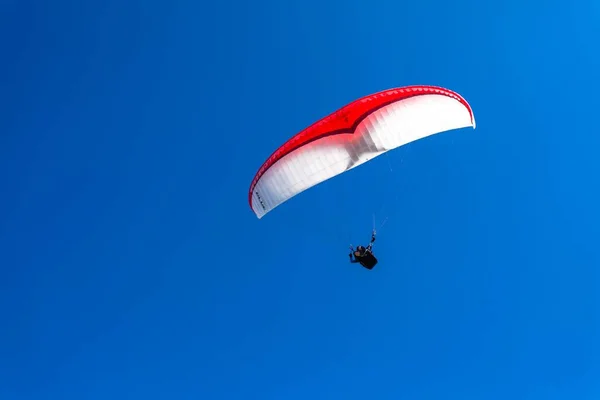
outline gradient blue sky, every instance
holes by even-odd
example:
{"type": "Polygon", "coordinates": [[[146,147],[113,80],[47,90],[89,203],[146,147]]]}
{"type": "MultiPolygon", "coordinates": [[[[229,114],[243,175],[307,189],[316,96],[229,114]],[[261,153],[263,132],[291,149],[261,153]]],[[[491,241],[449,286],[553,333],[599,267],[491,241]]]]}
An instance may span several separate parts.
{"type": "Polygon", "coordinates": [[[597,2],[515,1],[277,1],[249,2],[151,1],[53,2],[0,0],[0,107],[0,329],[0,399],[368,399],[543,399],[588,400],[600,398],[600,348],[598,344],[599,190],[598,80],[600,7],[597,2]],[[474,108],[478,129],[452,132],[414,143],[305,193],[258,221],[247,204],[247,188],[257,168],[279,144],[310,123],[356,98],[382,89],[413,84],[443,85],[464,95],[474,108]],[[371,272],[347,263],[347,246],[368,240],[374,212],[378,223],[388,217],[375,246],[381,263],[371,272]],[[357,194],[352,183],[370,181],[371,193],[357,194]]]}

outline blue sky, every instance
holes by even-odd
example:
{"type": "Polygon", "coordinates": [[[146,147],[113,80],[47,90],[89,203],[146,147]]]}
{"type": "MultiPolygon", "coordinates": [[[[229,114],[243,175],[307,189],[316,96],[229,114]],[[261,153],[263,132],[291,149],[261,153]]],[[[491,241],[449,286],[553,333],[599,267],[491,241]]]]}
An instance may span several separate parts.
{"type": "Polygon", "coordinates": [[[600,63],[597,48],[600,7],[590,0],[576,2],[384,1],[277,1],[204,4],[197,1],[34,2],[0,1],[1,66],[0,161],[0,398],[5,399],[390,399],[597,399],[600,395],[600,349],[598,345],[599,223],[597,104],[600,63]],[[257,168],[274,149],[300,129],[358,97],[387,88],[414,84],[442,85],[463,94],[473,107],[479,127],[446,133],[411,144],[304,193],[258,221],[247,204],[247,189],[257,168]],[[375,249],[381,263],[371,272],[348,263],[346,246],[368,240],[374,212],[381,227],[375,249]],[[370,192],[358,194],[354,182],[369,182],[370,192]]]}

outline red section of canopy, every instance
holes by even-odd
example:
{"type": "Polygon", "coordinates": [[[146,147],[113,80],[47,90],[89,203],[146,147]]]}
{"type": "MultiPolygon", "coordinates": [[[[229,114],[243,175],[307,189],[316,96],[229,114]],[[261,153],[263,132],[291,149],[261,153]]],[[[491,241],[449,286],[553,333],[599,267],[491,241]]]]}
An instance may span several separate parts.
{"type": "Polygon", "coordinates": [[[337,111],[322,119],[295,135],[276,150],[263,164],[257,172],[250,186],[248,198],[251,209],[252,207],[252,193],[257,183],[267,170],[278,161],[295,150],[313,141],[329,136],[339,134],[352,134],[361,121],[377,110],[392,103],[416,96],[436,94],[451,97],[462,103],[468,110],[473,122],[473,113],[471,107],[463,97],[456,93],[444,88],[433,86],[410,86],[400,88],[390,89],[366,96],[350,103],[337,111]]]}

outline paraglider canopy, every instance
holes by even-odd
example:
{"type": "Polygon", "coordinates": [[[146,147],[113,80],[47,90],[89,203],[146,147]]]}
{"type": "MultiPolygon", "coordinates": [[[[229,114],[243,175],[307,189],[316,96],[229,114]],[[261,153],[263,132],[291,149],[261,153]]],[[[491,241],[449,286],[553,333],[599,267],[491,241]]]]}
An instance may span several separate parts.
{"type": "Polygon", "coordinates": [[[251,183],[248,196],[250,206],[259,219],[287,200],[316,185],[362,164],[386,152],[406,144],[440,132],[467,127],[475,127],[475,119],[471,108],[463,97],[450,90],[433,86],[410,86],[383,91],[358,99],[317,122],[294,136],[277,149],[261,166],[251,183]]]}

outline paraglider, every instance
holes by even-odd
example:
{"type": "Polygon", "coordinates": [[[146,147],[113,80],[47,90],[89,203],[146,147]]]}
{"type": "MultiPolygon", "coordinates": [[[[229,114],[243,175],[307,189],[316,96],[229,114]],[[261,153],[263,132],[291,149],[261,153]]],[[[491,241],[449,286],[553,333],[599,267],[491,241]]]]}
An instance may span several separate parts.
{"type": "Polygon", "coordinates": [[[375,229],[372,234],[370,244],[366,247],[359,245],[355,251],[352,245],[350,247],[351,251],[349,255],[351,263],[359,263],[365,268],[369,269],[369,270],[373,269],[378,262],[372,251],[373,244],[376,238],[375,235],[375,229]]]}
{"type": "Polygon", "coordinates": [[[472,108],[461,95],[445,88],[419,85],[390,89],[366,96],[352,102],[296,134],[269,156],[256,173],[250,185],[248,196],[249,205],[259,219],[277,207],[306,190],[369,161],[380,155],[404,145],[441,132],[468,127],[476,128],[472,108]]]}

